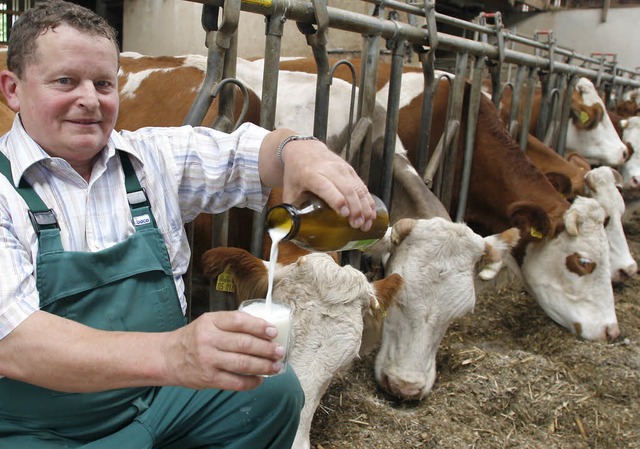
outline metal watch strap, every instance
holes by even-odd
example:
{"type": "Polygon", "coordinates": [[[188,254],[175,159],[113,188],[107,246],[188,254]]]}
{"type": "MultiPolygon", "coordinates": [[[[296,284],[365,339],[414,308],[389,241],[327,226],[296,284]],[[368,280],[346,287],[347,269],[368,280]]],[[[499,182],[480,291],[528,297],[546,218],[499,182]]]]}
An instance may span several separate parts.
{"type": "Polygon", "coordinates": [[[292,141],[297,140],[314,140],[318,141],[319,139],[314,136],[295,135],[291,135],[282,140],[277,149],[276,156],[284,168],[284,161],[282,157],[282,152],[286,144],[292,141]]]}

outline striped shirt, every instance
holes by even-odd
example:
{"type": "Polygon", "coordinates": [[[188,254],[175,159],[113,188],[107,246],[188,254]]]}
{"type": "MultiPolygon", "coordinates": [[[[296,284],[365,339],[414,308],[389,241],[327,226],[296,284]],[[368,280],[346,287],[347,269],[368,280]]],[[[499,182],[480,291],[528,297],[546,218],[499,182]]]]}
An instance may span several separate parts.
{"type": "MultiPolygon", "coordinates": [[[[95,163],[89,183],[83,179],[64,159],[50,156],[28,136],[17,114],[12,129],[0,139],[0,150],[11,160],[13,180],[17,183],[23,176],[48,207],[53,209],[61,229],[62,246],[66,250],[95,252],[121,242],[134,232],[127,200],[123,173],[116,149],[131,154],[135,171],[149,199],[152,210],[167,247],[183,312],[187,311],[182,277],[189,265],[190,251],[183,224],[192,221],[200,212],[219,213],[233,207],[246,207],[260,211],[268,199],[269,189],[261,184],[258,171],[258,154],[261,143],[268,131],[251,124],[245,124],[232,134],[225,134],[206,127],[143,128],[134,132],[112,132],[108,143],[95,163]]],[[[4,176],[0,176],[0,339],[4,337],[39,307],[39,297],[35,282],[38,241],[28,216],[26,204],[4,176]]]]}

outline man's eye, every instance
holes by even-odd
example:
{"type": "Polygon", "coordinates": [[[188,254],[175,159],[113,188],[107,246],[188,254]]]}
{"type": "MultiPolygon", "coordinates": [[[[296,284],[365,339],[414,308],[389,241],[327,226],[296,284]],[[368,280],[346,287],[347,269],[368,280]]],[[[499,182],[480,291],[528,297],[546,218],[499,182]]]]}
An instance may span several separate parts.
{"type": "Polygon", "coordinates": [[[56,81],[60,84],[65,85],[71,84],[71,80],[72,79],[64,77],[66,78],[60,78],[56,81]]]}
{"type": "Polygon", "coordinates": [[[101,88],[103,89],[112,87],[113,85],[111,82],[107,81],[99,81],[95,83],[95,84],[97,88],[101,88]]]}

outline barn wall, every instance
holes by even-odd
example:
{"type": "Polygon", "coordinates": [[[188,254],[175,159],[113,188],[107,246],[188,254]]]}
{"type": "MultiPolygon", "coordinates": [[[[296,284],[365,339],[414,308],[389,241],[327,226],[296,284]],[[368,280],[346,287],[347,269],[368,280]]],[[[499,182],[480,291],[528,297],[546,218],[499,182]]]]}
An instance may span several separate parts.
{"type": "MultiPolygon", "coordinates": [[[[566,11],[539,14],[518,24],[517,33],[530,37],[538,29],[552,29],[559,45],[572,49],[581,54],[589,55],[593,52],[607,52],[616,53],[620,66],[631,70],[640,65],[640,55],[635,44],[640,40],[640,8],[617,8],[609,10],[607,22],[601,22],[602,13],[600,9],[566,11]]],[[[190,53],[207,54],[204,42],[204,32],[200,24],[202,5],[184,0],[124,0],[124,38],[123,47],[125,51],[135,51],[152,55],[178,55],[190,53]]],[[[239,55],[246,58],[264,55],[264,18],[258,14],[243,13],[240,24],[239,55]]],[[[299,32],[293,21],[286,23],[282,50],[284,55],[311,55],[304,36],[299,32]]],[[[332,29],[329,34],[329,46],[331,50],[343,49],[349,51],[361,49],[360,35],[332,29]]],[[[369,14],[373,5],[357,0],[329,0],[328,4],[364,14],[369,14]]]]}
{"type": "Polygon", "coordinates": [[[558,44],[562,47],[572,49],[579,53],[587,56],[594,52],[615,53],[620,67],[633,70],[640,65],[640,54],[637,44],[640,40],[640,27],[636,24],[640,23],[640,8],[617,8],[609,10],[606,22],[601,22],[602,13],[601,9],[595,9],[554,12],[536,15],[517,25],[517,33],[526,36],[532,36],[536,30],[552,30],[558,44]]]}
{"type": "MultiPolygon", "coordinates": [[[[123,51],[134,51],[151,55],[179,55],[192,53],[206,54],[205,35],[200,22],[202,8],[201,4],[183,0],[124,0],[123,51]]],[[[242,13],[239,29],[238,55],[245,58],[263,56],[265,43],[264,30],[264,17],[258,14],[242,13]]],[[[283,55],[311,55],[304,37],[297,28],[294,22],[288,21],[285,26],[282,48],[283,55]]],[[[349,51],[361,49],[361,37],[357,34],[334,30],[330,30],[328,37],[329,50],[343,49],[349,51]]],[[[366,14],[370,12],[372,5],[357,0],[328,0],[328,6],[340,5],[344,9],[366,14]]]]}

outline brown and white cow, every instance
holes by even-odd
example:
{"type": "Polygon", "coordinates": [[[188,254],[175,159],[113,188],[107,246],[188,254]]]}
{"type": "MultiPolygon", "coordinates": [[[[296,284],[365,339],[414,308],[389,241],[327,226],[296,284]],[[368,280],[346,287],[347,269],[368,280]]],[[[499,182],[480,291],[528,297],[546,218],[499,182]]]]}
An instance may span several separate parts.
{"type": "MultiPolygon", "coordinates": [[[[15,114],[8,106],[3,103],[0,103],[0,135],[3,135],[11,129],[15,115],[15,114]]],[[[4,97],[1,94],[0,97],[4,97]]]]}
{"type": "MultiPolygon", "coordinates": [[[[604,228],[567,226],[582,220],[591,222],[592,209],[600,206],[591,202],[568,203],[545,176],[525,155],[513,138],[508,134],[497,110],[487,97],[481,96],[479,119],[476,134],[468,201],[465,220],[475,231],[485,235],[500,233],[513,225],[520,229],[521,239],[514,252],[518,264],[514,268],[530,292],[549,316],[572,332],[585,339],[602,340],[617,338],[619,331],[613,303],[613,291],[610,280],[609,250],[606,239],[592,239],[593,235],[604,236],[604,228]],[[593,270],[584,271],[571,262],[577,254],[582,261],[588,261],[593,270]],[[537,266],[542,256],[555,263],[537,266]],[[527,257],[535,249],[536,258],[527,257]]],[[[398,134],[410,157],[414,161],[418,138],[424,86],[424,77],[419,69],[406,68],[402,77],[398,134]]],[[[448,97],[449,83],[442,79],[437,89],[434,104],[430,147],[434,148],[444,129],[448,97]]],[[[386,105],[388,92],[389,65],[381,61],[378,76],[378,99],[386,105]]],[[[313,61],[303,64],[302,60],[282,61],[281,67],[297,70],[314,70],[313,61]]],[[[469,84],[467,84],[465,98],[468,103],[469,84]]],[[[466,129],[466,117],[459,129],[466,129]]],[[[465,139],[462,135],[458,140],[461,146],[465,139]]],[[[359,61],[353,60],[354,65],[359,69],[359,61]]],[[[459,175],[461,171],[459,165],[455,171],[459,175]]]]}
{"type": "MultiPolygon", "coordinates": [[[[520,228],[522,238],[515,253],[526,286],[548,315],[581,338],[600,340],[616,338],[619,334],[613,301],[613,290],[610,282],[608,245],[605,239],[595,241],[590,233],[604,235],[604,229],[582,227],[569,238],[567,221],[577,216],[587,220],[592,214],[591,209],[575,203],[570,205],[554,188],[548,180],[528,158],[507,132],[497,110],[487,97],[481,96],[479,116],[476,133],[468,201],[465,219],[477,231],[483,233],[496,233],[514,225],[520,228]],[[584,260],[595,262],[593,270],[585,273],[567,262],[577,254],[584,260]],[[550,261],[554,261],[554,269],[548,264],[539,266],[540,254],[550,261]],[[592,307],[597,303],[601,307],[597,312],[592,307]],[[582,241],[590,241],[593,245],[583,245],[582,241]],[[528,257],[535,252],[538,257],[528,257]],[[551,270],[555,279],[551,280],[551,270]]],[[[406,98],[403,92],[401,100],[400,123],[405,123],[399,134],[410,154],[415,147],[420,124],[418,111],[422,102],[421,95],[406,98]]],[[[442,80],[435,99],[431,132],[431,148],[443,132],[449,86],[447,81],[442,80]]],[[[410,95],[423,85],[422,74],[405,73],[402,80],[402,92],[407,84],[410,95]]],[[[465,119],[459,129],[466,129],[465,119]]],[[[459,144],[463,143],[465,138],[459,137],[459,144]]],[[[468,98],[469,84],[464,97],[468,98]]]]}
{"type": "MultiPolygon", "coordinates": [[[[570,119],[567,125],[567,132],[565,146],[566,151],[579,153],[593,165],[607,165],[617,167],[623,165],[630,155],[627,148],[618,135],[606,108],[593,83],[587,77],[580,77],[575,85],[572,97],[570,113],[570,119]]],[[[535,133],[540,110],[541,96],[541,90],[535,92],[529,132],[535,133]]],[[[504,121],[506,121],[510,110],[511,89],[505,89],[502,100],[501,109],[504,121]]]]}
{"type": "Polygon", "coordinates": [[[638,270],[638,266],[630,251],[624,231],[622,218],[625,212],[625,203],[619,189],[622,185],[622,176],[614,168],[602,166],[590,170],[585,176],[585,183],[588,197],[596,199],[605,212],[606,219],[605,230],[610,252],[610,261],[611,279],[613,283],[620,283],[635,275],[638,270]]]}
{"type": "Polygon", "coordinates": [[[619,169],[623,179],[623,184],[622,188],[627,191],[640,190],[640,116],[633,116],[624,118],[614,113],[610,113],[613,122],[622,140],[628,146],[630,155],[628,159],[619,169]]]}
{"type": "Polygon", "coordinates": [[[615,112],[622,117],[626,118],[634,116],[640,115],[640,88],[634,88],[624,92],[622,96],[616,105],[615,112]]]}
{"type": "MultiPolygon", "coordinates": [[[[363,273],[350,266],[340,266],[329,255],[322,253],[311,253],[290,264],[277,264],[274,274],[273,297],[293,306],[293,345],[289,360],[299,379],[305,395],[305,402],[295,440],[292,447],[296,449],[306,449],[310,448],[309,435],[314,412],[335,374],[347,369],[358,354],[362,340],[365,317],[381,317],[397,296],[403,284],[403,278],[398,274],[392,274],[384,279],[370,283],[363,273]]],[[[268,263],[256,258],[243,249],[218,247],[207,251],[202,258],[205,274],[213,279],[229,268],[232,272],[240,300],[265,297],[268,279],[268,263]]]]}
{"type": "Polygon", "coordinates": [[[430,392],[436,379],[436,357],[439,345],[450,323],[455,319],[472,311],[475,304],[474,279],[468,274],[474,272],[474,265],[479,265],[479,278],[492,279],[500,268],[503,258],[518,241],[520,233],[515,228],[484,239],[462,223],[452,223],[445,218],[435,217],[430,219],[403,218],[396,222],[388,236],[381,240],[372,251],[382,251],[389,255],[385,265],[385,273],[397,273],[405,279],[404,285],[395,301],[387,310],[375,364],[375,377],[378,384],[389,393],[405,400],[421,400],[430,392]],[[494,261],[499,266],[492,266],[491,255],[494,261]]]}
{"type": "Polygon", "coordinates": [[[611,281],[615,284],[622,282],[636,274],[638,269],[636,262],[631,254],[624,231],[622,218],[625,211],[625,205],[623,197],[619,190],[622,185],[622,177],[619,172],[607,165],[592,169],[581,156],[573,153],[564,158],[529,133],[526,155],[551,181],[554,186],[566,197],[571,200],[578,196],[585,196],[596,199],[605,212],[605,229],[609,246],[609,254],[611,277],[611,281]]]}

